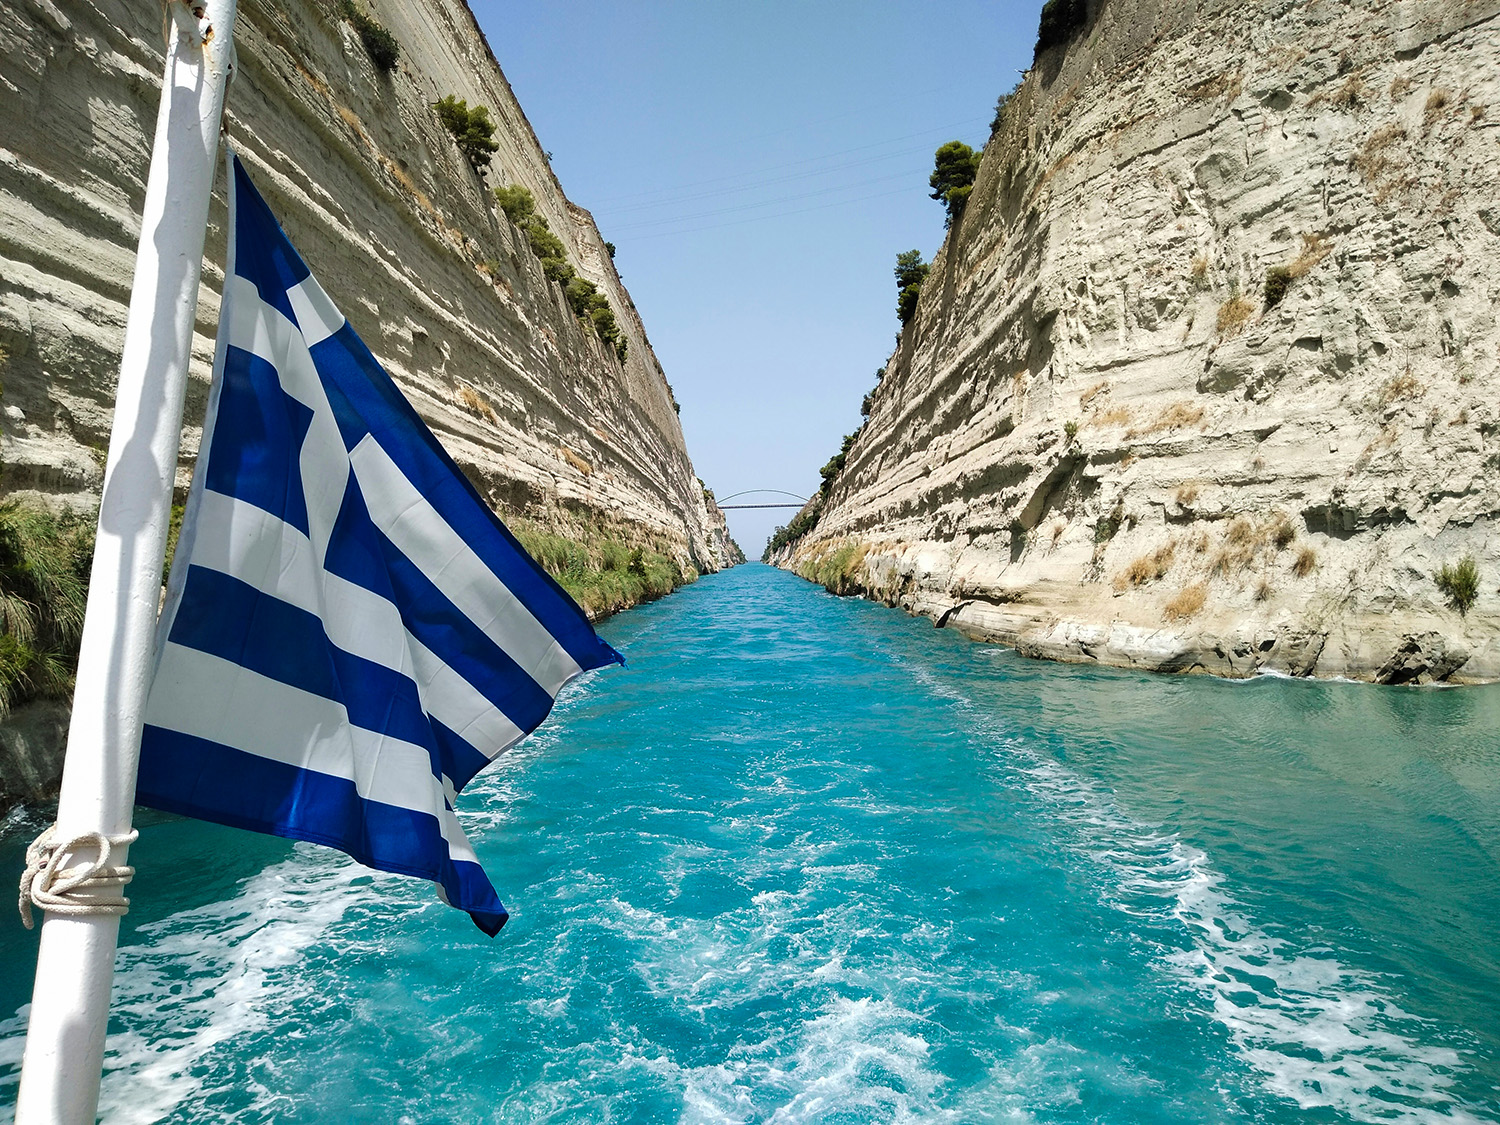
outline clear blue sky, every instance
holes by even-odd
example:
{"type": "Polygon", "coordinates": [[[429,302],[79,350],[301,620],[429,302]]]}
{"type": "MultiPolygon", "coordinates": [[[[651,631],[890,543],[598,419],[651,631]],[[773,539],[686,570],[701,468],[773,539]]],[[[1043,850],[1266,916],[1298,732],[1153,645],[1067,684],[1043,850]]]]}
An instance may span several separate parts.
{"type": "MultiPolygon", "coordinates": [[[[635,2],[472,0],[475,13],[571,200],[591,210],[604,237],[618,245],[617,263],[675,392],[691,456],[703,480],[721,496],[757,486],[812,495],[819,469],[860,421],[859,403],[891,351],[897,324],[892,270],[896,253],[916,247],[929,259],[943,241],[943,210],[927,196],[933,149],[952,138],[982,147],[997,95],[1012,88],[1030,62],[1041,1],[931,3],[724,3],[713,0],[635,2]]],[[[791,510],[729,513],[732,532],[752,558],[791,510]]]]}

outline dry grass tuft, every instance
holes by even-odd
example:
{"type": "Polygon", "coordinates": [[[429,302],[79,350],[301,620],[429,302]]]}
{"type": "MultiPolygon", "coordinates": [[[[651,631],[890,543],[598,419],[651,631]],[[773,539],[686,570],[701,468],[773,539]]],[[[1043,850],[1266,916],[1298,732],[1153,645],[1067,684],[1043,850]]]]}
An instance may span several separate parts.
{"type": "Polygon", "coordinates": [[[1294,280],[1303,278],[1319,265],[1332,251],[1333,243],[1325,234],[1315,232],[1302,234],[1303,247],[1297,258],[1286,268],[1288,276],[1294,280]]]}
{"type": "Polygon", "coordinates": [[[1209,258],[1203,254],[1198,254],[1191,260],[1189,275],[1195,286],[1201,288],[1206,285],[1209,266],[1209,258]]]}
{"type": "Polygon", "coordinates": [[[1207,597],[1207,587],[1201,583],[1196,583],[1183,589],[1164,605],[1164,615],[1170,620],[1179,620],[1192,617],[1203,608],[1207,597]]]}
{"type": "Polygon", "coordinates": [[[565,462],[585,476],[591,476],[595,470],[591,464],[566,446],[559,446],[559,453],[565,462]]]}
{"type": "Polygon", "coordinates": [[[1358,74],[1354,74],[1349,76],[1343,86],[1331,96],[1330,101],[1335,107],[1347,110],[1357,109],[1367,98],[1369,91],[1358,74]]]}
{"type": "Polygon", "coordinates": [[[1254,523],[1246,517],[1239,517],[1232,522],[1226,532],[1225,537],[1227,544],[1238,547],[1252,545],[1257,541],[1258,537],[1254,523]]]}
{"type": "Polygon", "coordinates": [[[1367,100],[1369,91],[1359,74],[1351,74],[1340,88],[1332,92],[1321,91],[1308,99],[1307,104],[1309,108],[1325,102],[1336,108],[1348,111],[1355,110],[1367,100]]]}
{"type": "Polygon", "coordinates": [[[1204,420],[1204,410],[1190,402],[1178,402],[1167,406],[1154,420],[1127,430],[1125,437],[1129,439],[1199,424],[1204,420]]]}
{"type": "Polygon", "coordinates": [[[498,424],[499,419],[493,408],[472,388],[461,384],[456,391],[455,398],[459,405],[476,416],[492,424],[498,424]]]}
{"type": "Polygon", "coordinates": [[[1127,566],[1113,581],[1114,588],[1121,592],[1130,587],[1138,587],[1152,581],[1159,580],[1167,574],[1174,560],[1176,551],[1176,540],[1174,539],[1159,547],[1154,551],[1139,557],[1127,566]]]}
{"type": "Polygon", "coordinates": [[[1314,570],[1317,564],[1317,554],[1311,546],[1304,546],[1299,552],[1292,568],[1295,575],[1300,578],[1305,578],[1314,570]]]}
{"type": "Polygon", "coordinates": [[[421,190],[408,172],[401,165],[382,154],[378,154],[377,159],[380,164],[390,174],[397,184],[413,198],[422,209],[436,216],[436,210],[427,194],[421,190]]]}
{"type": "Polygon", "coordinates": [[[1100,395],[1108,392],[1110,387],[1108,380],[1101,380],[1083,392],[1079,398],[1079,404],[1081,408],[1087,408],[1090,403],[1100,395]]]}
{"type": "Polygon", "coordinates": [[[1262,576],[1256,586],[1254,593],[1254,597],[1257,602],[1263,602],[1269,599],[1274,591],[1274,589],[1268,577],[1262,576]]]}
{"type": "Polygon", "coordinates": [[[1238,71],[1227,71],[1184,87],[1178,92],[1186,99],[1197,101],[1224,97],[1231,102],[1241,93],[1243,78],[1238,71]]]}
{"type": "Polygon", "coordinates": [[[1414,84],[1411,78],[1404,76],[1398,76],[1392,80],[1388,91],[1390,98],[1394,100],[1407,92],[1414,84]]]}
{"type": "Polygon", "coordinates": [[[1254,304],[1242,296],[1238,295],[1232,297],[1218,309],[1216,325],[1219,337],[1224,340],[1231,339],[1241,334],[1255,310],[1254,304]]]}
{"type": "Polygon", "coordinates": [[[1387,406],[1399,400],[1419,398],[1425,393],[1425,389],[1419,380],[1408,371],[1387,382],[1381,390],[1379,400],[1382,407],[1387,406]]]}
{"type": "Polygon", "coordinates": [[[1453,101],[1453,94],[1444,88],[1433,89],[1424,106],[1423,123],[1425,129],[1430,129],[1437,119],[1453,101]]]}
{"type": "Polygon", "coordinates": [[[1195,483],[1187,483],[1179,487],[1174,493],[1174,500],[1179,507],[1188,508],[1196,501],[1199,495],[1199,486],[1195,483]]]}
{"type": "Polygon", "coordinates": [[[1276,511],[1271,516],[1265,530],[1268,539],[1277,551],[1285,550],[1295,540],[1297,533],[1295,526],[1285,512],[1276,511]]]}
{"type": "Polygon", "coordinates": [[[1470,120],[1471,124],[1476,124],[1484,120],[1487,112],[1486,106],[1482,105],[1473,105],[1470,109],[1470,120]]]}
{"type": "Polygon", "coordinates": [[[1354,468],[1361,471],[1366,468],[1374,457],[1383,450],[1390,448],[1396,445],[1399,439],[1399,431],[1395,425],[1388,424],[1381,429],[1378,436],[1367,444],[1356,459],[1354,464],[1354,468]]]}
{"type": "Polygon", "coordinates": [[[1406,130],[1398,124],[1388,124],[1375,131],[1352,161],[1355,168],[1369,181],[1373,182],[1383,177],[1385,173],[1396,166],[1396,157],[1388,151],[1394,144],[1406,137],[1406,130]]]}
{"type": "Polygon", "coordinates": [[[1226,529],[1223,542],[1210,564],[1211,573],[1215,576],[1233,579],[1243,576],[1260,562],[1283,550],[1296,539],[1296,527],[1284,511],[1276,510],[1259,522],[1245,516],[1237,517],[1226,529]]]}

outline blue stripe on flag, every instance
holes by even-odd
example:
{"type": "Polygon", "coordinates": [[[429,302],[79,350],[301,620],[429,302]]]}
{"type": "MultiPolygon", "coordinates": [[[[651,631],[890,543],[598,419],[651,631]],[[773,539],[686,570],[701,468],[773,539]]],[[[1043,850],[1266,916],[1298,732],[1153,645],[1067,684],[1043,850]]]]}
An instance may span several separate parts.
{"type": "Polygon", "coordinates": [[[298,456],[313,417],[313,411],[284,392],[276,368],[262,358],[232,346],[226,350],[219,412],[207,465],[205,484],[208,489],[235,497],[281,518],[305,534],[310,532],[298,456]]]}
{"type": "Polygon", "coordinates": [[[154,726],[146,726],[154,753],[142,759],[137,786],[139,802],[162,810],[338,848],[368,866],[438,882],[452,905],[470,913],[484,931],[493,937],[509,916],[479,864],[452,858],[436,817],[361,798],[352,782],[267,759],[203,739],[154,726]]]}
{"type": "Polygon", "coordinates": [[[235,248],[234,272],[254,283],[263,300],[297,324],[296,317],[286,291],[310,277],[310,271],[284,234],[270,209],[253,185],[237,157],[232,161],[236,185],[235,248]]]}
{"type": "Polygon", "coordinates": [[[344,705],[352,725],[427,748],[435,769],[459,788],[492,760],[424,713],[416,684],[402,673],[349,653],[331,643],[319,618],[228,575],[199,566],[190,568],[170,638],[173,643],[225,659],[259,674],[344,705]]]}
{"type": "Polygon", "coordinates": [[[487,505],[347,322],[339,332],[313,347],[312,355],[346,445],[351,451],[366,434],[373,433],[382,448],[440,516],[480,555],[495,575],[548,628],[581,669],[586,670],[624,661],[616,651],[597,636],[584,613],[551,577],[534,562],[487,505]]]}
{"type": "Polygon", "coordinates": [[[327,571],[382,596],[397,606],[407,630],[473,686],[523,731],[534,729],[548,714],[554,700],[540,685],[472,621],[460,612],[417,567],[404,557],[374,525],[369,516],[357,480],[348,481],[342,508],[327,547],[325,563],[327,571]]]}

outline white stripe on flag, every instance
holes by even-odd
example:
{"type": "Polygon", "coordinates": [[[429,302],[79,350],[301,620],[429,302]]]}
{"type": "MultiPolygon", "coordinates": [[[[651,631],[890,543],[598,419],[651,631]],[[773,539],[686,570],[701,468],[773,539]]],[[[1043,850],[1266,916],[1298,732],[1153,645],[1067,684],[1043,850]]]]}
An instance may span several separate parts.
{"type": "Polygon", "coordinates": [[[552,696],[582,670],[562,646],[501,581],[419,492],[370,433],[350,452],[350,461],[373,521],[394,545],[466,616],[552,696]]]}
{"type": "Polygon", "coordinates": [[[425,711],[491,758],[519,740],[524,733],[477,689],[406,630],[396,606],[386,598],[317,567],[310,542],[300,531],[260,508],[219,493],[204,490],[198,514],[198,535],[192,564],[223,573],[318,617],[330,641],[341,649],[415,680],[425,711]]]}
{"type": "MultiPolygon", "coordinates": [[[[236,275],[226,282],[226,300],[230,318],[230,345],[258,356],[276,370],[283,391],[313,411],[314,415],[299,454],[299,466],[312,540],[321,560],[344,499],[349,473],[348,454],[302,332],[278,310],[263,301],[253,283],[236,275]]],[[[316,302],[309,299],[309,316],[314,315],[316,302]]]]}
{"type": "Polygon", "coordinates": [[[445,798],[443,782],[434,774],[425,748],[352,725],[342,704],[270,679],[224,659],[168,642],[156,680],[169,690],[153,692],[145,720],[148,724],[231,747],[246,753],[351,782],[361,798],[433,816],[438,820],[453,859],[477,860],[445,798]]]}
{"type": "Polygon", "coordinates": [[[303,282],[289,288],[286,292],[306,344],[309,348],[338,332],[346,320],[314,277],[310,274],[303,282]]]}

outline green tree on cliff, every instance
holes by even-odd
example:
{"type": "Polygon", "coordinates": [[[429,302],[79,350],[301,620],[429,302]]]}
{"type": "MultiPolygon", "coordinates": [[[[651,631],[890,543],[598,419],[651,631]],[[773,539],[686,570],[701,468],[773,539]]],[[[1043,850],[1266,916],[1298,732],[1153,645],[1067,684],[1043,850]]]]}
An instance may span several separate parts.
{"type": "Polygon", "coordinates": [[[898,254],[894,271],[898,293],[898,317],[904,326],[915,312],[922,285],[929,273],[930,265],[922,261],[921,251],[915,249],[898,254]]]}
{"type": "Polygon", "coordinates": [[[1088,22],[1088,0],[1047,0],[1040,14],[1038,36],[1034,50],[1034,62],[1048,48],[1067,43],[1084,29],[1088,22]]]}
{"type": "Polygon", "coordinates": [[[485,105],[477,105],[470,110],[465,99],[449,95],[433,104],[439,119],[452,135],[457,145],[476,172],[482,172],[489,167],[493,154],[500,146],[492,139],[496,128],[485,105]]]}
{"type": "Polygon", "coordinates": [[[930,177],[931,197],[944,205],[947,211],[946,225],[951,226],[961,218],[979,168],[980,155],[965,143],[955,140],[942,145],[935,152],[935,168],[930,177]]]}

